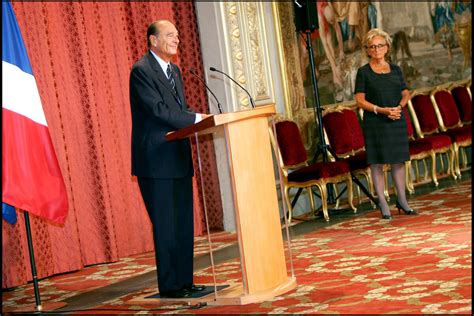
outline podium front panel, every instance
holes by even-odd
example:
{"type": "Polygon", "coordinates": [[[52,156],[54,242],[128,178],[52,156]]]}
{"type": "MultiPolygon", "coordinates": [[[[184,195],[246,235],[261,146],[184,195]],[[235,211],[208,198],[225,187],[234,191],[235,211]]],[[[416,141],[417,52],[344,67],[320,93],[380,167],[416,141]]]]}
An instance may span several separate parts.
{"type": "Polygon", "coordinates": [[[280,222],[278,201],[268,129],[268,118],[263,116],[247,120],[239,121],[227,124],[224,129],[229,153],[231,179],[233,183],[236,223],[239,239],[244,287],[248,294],[256,293],[270,289],[284,283],[288,280],[280,222]]]}

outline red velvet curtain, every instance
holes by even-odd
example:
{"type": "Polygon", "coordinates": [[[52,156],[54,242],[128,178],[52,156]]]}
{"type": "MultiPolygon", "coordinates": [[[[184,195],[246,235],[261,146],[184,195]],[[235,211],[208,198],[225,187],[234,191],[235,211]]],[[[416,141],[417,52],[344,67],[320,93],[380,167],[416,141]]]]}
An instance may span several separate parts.
{"type": "MultiPolygon", "coordinates": [[[[183,70],[186,96],[193,108],[200,112],[208,112],[207,98],[204,88],[187,75],[190,67],[195,68],[199,74],[203,74],[200,46],[194,7],[190,2],[12,2],[35,75],[52,139],[68,191],[69,211],[65,226],[60,226],[30,215],[38,278],[80,269],[87,265],[115,261],[122,257],[153,250],[153,243],[151,227],[135,178],[131,176],[130,159],[131,120],[129,98],[129,74],[131,67],[146,51],[146,29],[151,22],[161,18],[169,19],[176,24],[180,32],[181,42],[180,54],[175,61],[183,70]]],[[[11,225],[2,220],[2,288],[20,285],[32,279],[31,275],[23,214],[20,210],[17,224],[11,225]]],[[[206,187],[206,202],[211,228],[222,228],[222,212],[213,145],[210,139],[204,139],[200,152],[203,161],[206,187]]],[[[195,219],[196,236],[205,230],[199,172],[194,179],[195,219]]],[[[193,143],[193,153],[196,158],[196,147],[193,143]]]]}

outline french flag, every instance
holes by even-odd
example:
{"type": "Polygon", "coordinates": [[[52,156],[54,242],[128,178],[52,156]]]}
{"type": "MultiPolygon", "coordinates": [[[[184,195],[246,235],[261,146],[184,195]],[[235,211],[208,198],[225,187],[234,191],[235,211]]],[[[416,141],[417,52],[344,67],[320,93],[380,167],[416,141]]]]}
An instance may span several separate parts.
{"type": "Polygon", "coordinates": [[[68,209],[68,200],[65,185],[50,136],[36,83],[13,9],[10,2],[2,0],[2,7],[2,202],[60,224],[65,222],[68,209]]]}

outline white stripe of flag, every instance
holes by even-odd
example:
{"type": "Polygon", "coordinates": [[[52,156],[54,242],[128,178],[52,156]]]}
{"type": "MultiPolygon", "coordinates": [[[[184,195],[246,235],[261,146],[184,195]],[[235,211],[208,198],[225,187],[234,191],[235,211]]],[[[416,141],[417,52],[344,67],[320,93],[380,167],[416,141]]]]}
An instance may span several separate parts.
{"type": "Polygon", "coordinates": [[[47,126],[46,119],[43,110],[38,90],[34,76],[23,71],[17,66],[4,61],[2,61],[2,107],[26,117],[42,125],[47,126]]]}

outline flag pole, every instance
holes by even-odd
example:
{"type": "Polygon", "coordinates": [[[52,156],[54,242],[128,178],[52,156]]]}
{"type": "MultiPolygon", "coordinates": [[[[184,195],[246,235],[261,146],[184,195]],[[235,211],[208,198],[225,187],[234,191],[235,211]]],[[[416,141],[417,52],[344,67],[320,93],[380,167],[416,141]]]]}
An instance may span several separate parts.
{"type": "Polygon", "coordinates": [[[34,251],[31,232],[30,225],[29,215],[27,211],[25,211],[24,214],[26,229],[28,245],[30,261],[32,273],[34,289],[35,296],[36,306],[37,311],[42,311],[42,307],[41,302],[39,287],[37,276],[35,260],[34,255],[34,251]]]}

